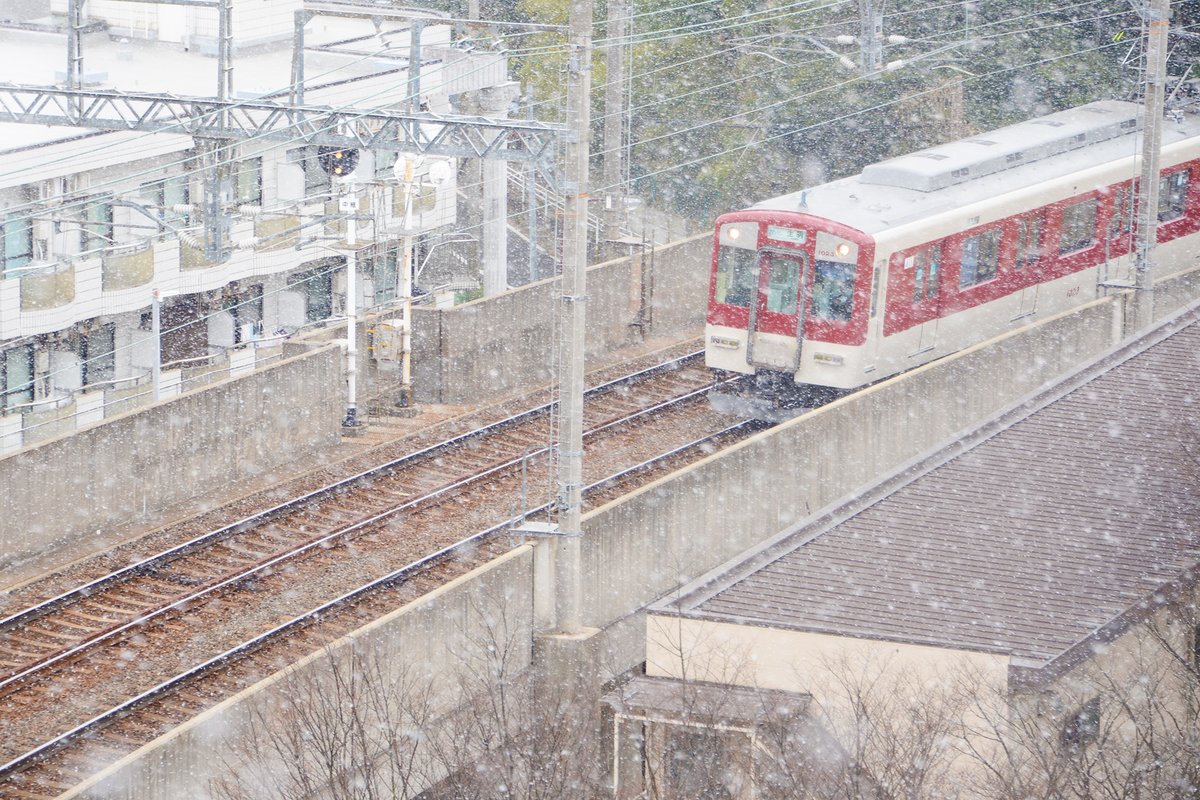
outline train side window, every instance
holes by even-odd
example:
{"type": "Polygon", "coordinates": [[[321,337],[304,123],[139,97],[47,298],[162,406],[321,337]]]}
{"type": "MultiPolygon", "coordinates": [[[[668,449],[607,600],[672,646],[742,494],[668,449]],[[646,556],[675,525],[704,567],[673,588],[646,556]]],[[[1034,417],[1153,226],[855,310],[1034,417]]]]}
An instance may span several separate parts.
{"type": "Polygon", "coordinates": [[[914,278],[913,305],[917,305],[926,300],[937,296],[939,284],[940,245],[930,247],[920,250],[905,259],[905,267],[913,270],[914,278]]]}
{"type": "Polygon", "coordinates": [[[1036,263],[1041,259],[1042,220],[1040,216],[1031,216],[1018,221],[1018,234],[1015,267],[1018,271],[1036,263]]]}
{"type": "Polygon", "coordinates": [[[1097,216],[1098,201],[1093,197],[1065,206],[1062,211],[1062,225],[1059,246],[1059,254],[1067,254],[1090,247],[1095,241],[1095,231],[1097,216]]]}
{"type": "Polygon", "coordinates": [[[1117,187],[1114,195],[1112,228],[1114,235],[1124,235],[1131,231],[1134,211],[1133,204],[1133,188],[1130,183],[1117,187]]]}
{"type": "Polygon", "coordinates": [[[995,227],[967,238],[963,242],[960,278],[960,288],[965,288],[980,284],[995,278],[999,260],[1001,228],[995,227]]]}
{"type": "Polygon", "coordinates": [[[830,321],[849,321],[852,315],[854,290],[856,275],[856,265],[820,260],[815,260],[814,265],[814,272],[812,296],[812,312],[815,318],[830,321]]]}
{"type": "Polygon", "coordinates": [[[1187,194],[1190,170],[1184,169],[1162,177],[1160,181],[1157,217],[1159,222],[1167,222],[1183,217],[1186,211],[1187,201],[1187,194]]]}
{"type": "Polygon", "coordinates": [[[718,260],[716,278],[715,302],[748,308],[755,292],[755,265],[757,253],[751,250],[721,246],[718,252],[718,260]]]}

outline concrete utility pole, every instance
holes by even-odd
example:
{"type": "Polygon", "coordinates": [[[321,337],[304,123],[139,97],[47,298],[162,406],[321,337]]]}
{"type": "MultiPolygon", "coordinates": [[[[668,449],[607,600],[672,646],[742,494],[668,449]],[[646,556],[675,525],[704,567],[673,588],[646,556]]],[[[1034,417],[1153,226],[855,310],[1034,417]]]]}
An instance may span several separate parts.
{"type": "Polygon", "coordinates": [[[357,265],[356,254],[357,244],[356,217],[358,209],[358,202],[354,181],[345,182],[343,195],[339,200],[339,211],[346,214],[345,253],[346,273],[347,363],[347,409],[345,418],[342,424],[344,429],[355,429],[361,427],[357,412],[357,291],[357,265]]]}
{"type": "Polygon", "coordinates": [[[1152,263],[1151,252],[1156,245],[1157,235],[1161,141],[1161,127],[1164,114],[1167,38],[1170,12],[1168,0],[1148,0],[1144,12],[1147,25],[1147,53],[1145,87],[1143,101],[1143,122],[1142,159],[1137,208],[1137,227],[1135,273],[1133,305],[1128,316],[1125,334],[1129,335],[1145,328],[1153,321],[1153,286],[1150,272],[1152,263]]]}
{"type": "Polygon", "coordinates": [[[556,627],[559,633],[577,633],[582,629],[581,608],[581,529],[583,444],[582,438],[584,382],[589,134],[589,106],[593,7],[591,0],[571,0],[569,18],[569,48],[567,102],[567,140],[564,170],[565,190],[561,323],[560,380],[560,436],[558,445],[559,533],[555,562],[556,627]]]}
{"type": "Polygon", "coordinates": [[[882,58],[883,26],[882,15],[878,13],[874,0],[859,0],[860,33],[859,40],[861,50],[860,61],[860,70],[863,75],[869,77],[878,77],[879,73],[882,68],[882,58]]]}
{"type": "Polygon", "coordinates": [[[605,200],[604,218],[605,238],[611,241],[619,236],[619,232],[624,223],[624,188],[623,183],[624,165],[625,79],[625,39],[627,35],[628,7],[626,0],[609,0],[608,5],[605,104],[603,173],[605,200]]]}

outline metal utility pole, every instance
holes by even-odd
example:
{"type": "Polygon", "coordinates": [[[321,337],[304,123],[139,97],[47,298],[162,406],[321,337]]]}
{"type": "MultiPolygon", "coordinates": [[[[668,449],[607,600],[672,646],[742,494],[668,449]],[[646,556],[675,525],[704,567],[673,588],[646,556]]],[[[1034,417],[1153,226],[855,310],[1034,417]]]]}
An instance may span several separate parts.
{"type": "Polygon", "coordinates": [[[571,0],[569,16],[569,47],[567,99],[567,139],[564,169],[565,189],[561,322],[560,381],[560,434],[558,448],[559,533],[555,563],[556,627],[560,633],[578,633],[581,629],[581,536],[583,443],[582,439],[585,338],[590,73],[592,52],[591,39],[593,8],[591,0],[571,0]]]}
{"type": "Polygon", "coordinates": [[[627,34],[628,8],[626,0],[608,0],[605,106],[603,172],[605,199],[604,218],[605,238],[611,241],[617,237],[624,222],[624,192],[623,181],[625,102],[625,38],[627,34]]]}
{"type": "Polygon", "coordinates": [[[1148,0],[1144,13],[1147,24],[1146,73],[1143,103],[1143,122],[1142,159],[1137,208],[1137,226],[1134,295],[1125,333],[1129,335],[1145,328],[1153,321],[1153,286],[1150,271],[1152,263],[1151,252],[1156,244],[1157,236],[1161,142],[1161,127],[1164,114],[1167,38],[1170,12],[1168,0],[1148,0]]]}

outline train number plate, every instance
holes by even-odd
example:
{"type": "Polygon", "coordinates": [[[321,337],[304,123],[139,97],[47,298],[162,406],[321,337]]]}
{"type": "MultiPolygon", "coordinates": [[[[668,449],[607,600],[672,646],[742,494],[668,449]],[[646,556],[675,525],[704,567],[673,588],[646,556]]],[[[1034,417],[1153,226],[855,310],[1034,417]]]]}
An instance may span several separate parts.
{"type": "Polygon", "coordinates": [[[719,336],[710,336],[710,344],[715,347],[729,349],[738,349],[740,346],[740,342],[736,339],[719,336]]]}

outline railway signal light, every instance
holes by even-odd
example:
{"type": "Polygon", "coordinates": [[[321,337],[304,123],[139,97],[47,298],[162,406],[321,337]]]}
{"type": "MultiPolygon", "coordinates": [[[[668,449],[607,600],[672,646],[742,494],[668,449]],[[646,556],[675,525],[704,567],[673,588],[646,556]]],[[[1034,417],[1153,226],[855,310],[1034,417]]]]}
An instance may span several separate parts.
{"type": "Polygon", "coordinates": [[[358,164],[358,151],[354,149],[340,149],[332,147],[319,147],[317,154],[319,164],[326,173],[332,176],[341,177],[352,173],[358,164]]]}

